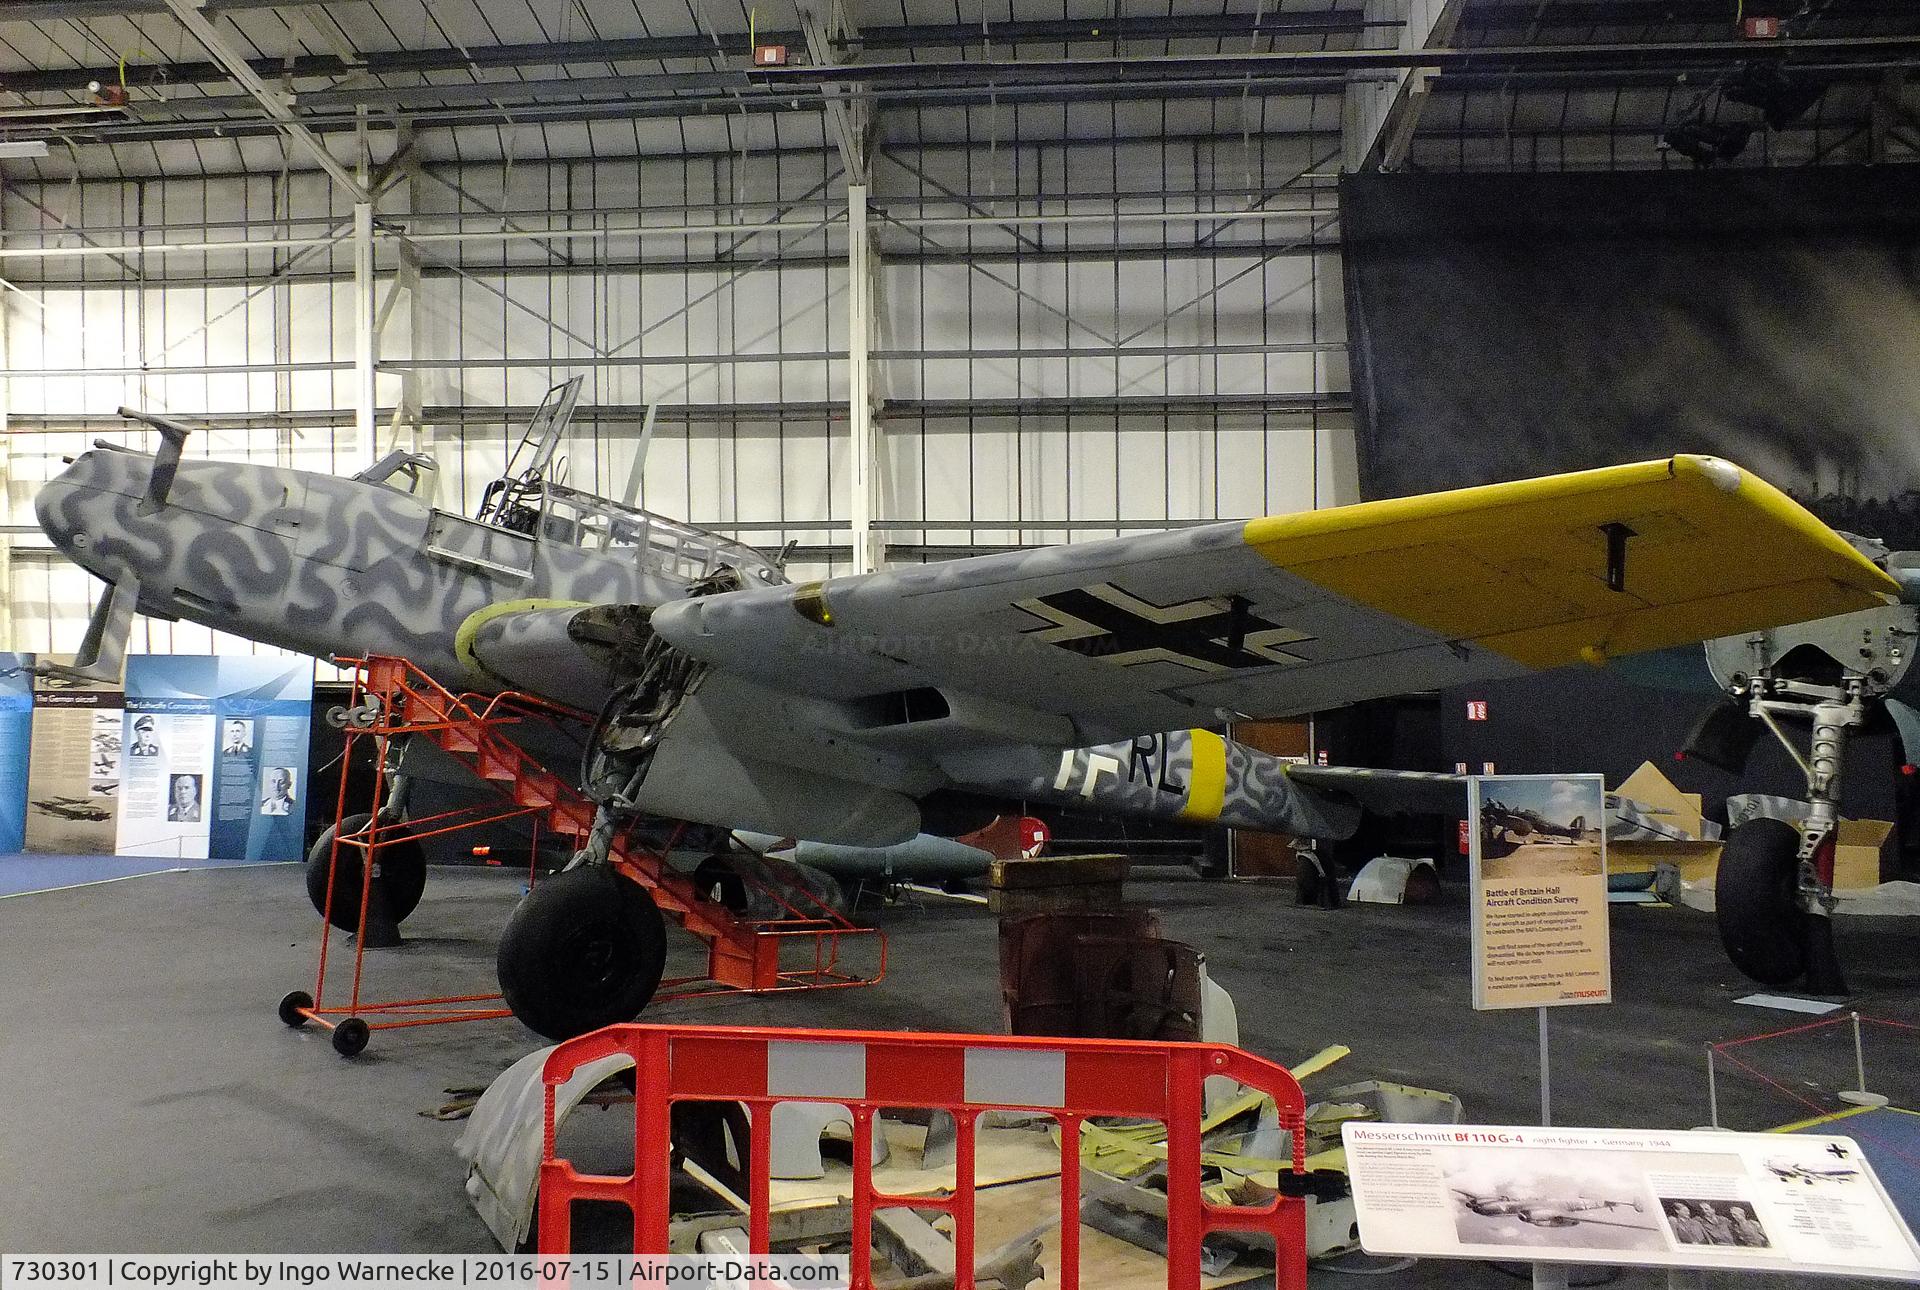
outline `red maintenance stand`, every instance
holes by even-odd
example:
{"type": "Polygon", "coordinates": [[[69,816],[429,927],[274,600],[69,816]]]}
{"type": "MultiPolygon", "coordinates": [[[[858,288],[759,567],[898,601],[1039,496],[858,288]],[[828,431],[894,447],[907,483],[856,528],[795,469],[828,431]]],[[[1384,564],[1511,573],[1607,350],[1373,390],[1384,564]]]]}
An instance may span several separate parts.
{"type": "MultiPolygon", "coordinates": [[[[363,992],[369,921],[384,919],[373,884],[380,847],[407,838],[419,840],[529,817],[535,830],[565,836],[580,848],[592,828],[596,805],[567,779],[549,769],[521,746],[531,728],[585,727],[590,715],[524,693],[455,694],[401,658],[373,657],[339,661],[355,670],[343,758],[350,765],[357,740],[374,740],[375,782],[371,810],[363,822],[350,813],[345,775],[337,804],[314,989],[291,992],[279,1004],[279,1017],[290,1028],[315,1022],[331,1030],[333,1047],[345,1057],[364,1051],[372,1031],[510,1017],[498,992],[384,1000],[369,999],[363,992]],[[474,803],[422,818],[382,819],[395,740],[426,738],[474,771],[489,791],[474,803]],[[341,874],[357,877],[359,889],[351,981],[345,1001],[328,1002],[329,934],[337,901],[348,898],[341,874]]],[[[646,889],[663,916],[707,943],[707,974],[664,980],[655,999],[729,992],[760,993],[873,985],[885,976],[885,939],[877,930],[861,927],[799,885],[764,883],[742,876],[778,914],[770,918],[748,918],[708,898],[667,860],[684,826],[666,826],[663,842],[648,844],[630,827],[616,836],[608,852],[615,871],[646,889]],[[868,953],[844,952],[857,944],[868,953]]]]}

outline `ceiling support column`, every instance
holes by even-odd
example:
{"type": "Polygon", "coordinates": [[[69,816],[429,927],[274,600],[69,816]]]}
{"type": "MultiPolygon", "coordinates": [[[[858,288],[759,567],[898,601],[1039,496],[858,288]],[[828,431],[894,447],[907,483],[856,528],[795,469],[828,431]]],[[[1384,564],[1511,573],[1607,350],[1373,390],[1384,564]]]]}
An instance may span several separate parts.
{"type": "Polygon", "coordinates": [[[877,495],[878,445],[875,424],[870,353],[873,326],[874,270],[869,233],[867,184],[848,185],[848,409],[850,440],[849,514],[854,574],[872,572],[884,564],[884,548],[874,529],[877,495]]]}
{"type": "Polygon", "coordinates": [[[353,403],[355,418],[355,457],[361,468],[372,465],[377,458],[376,341],[378,325],[374,270],[373,207],[371,200],[354,203],[352,240],[353,254],[354,359],[353,403]]]}

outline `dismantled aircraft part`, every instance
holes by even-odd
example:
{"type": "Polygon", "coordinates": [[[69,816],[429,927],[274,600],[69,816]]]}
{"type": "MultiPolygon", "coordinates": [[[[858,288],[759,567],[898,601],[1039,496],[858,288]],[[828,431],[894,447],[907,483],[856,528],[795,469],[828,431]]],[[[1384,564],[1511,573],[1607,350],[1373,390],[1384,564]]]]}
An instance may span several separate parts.
{"type": "Polygon", "coordinates": [[[732,1101],[689,1101],[674,1104],[670,1111],[670,1151],[673,1161],[693,1174],[694,1169],[738,1198],[750,1187],[752,1175],[750,1117],[744,1104],[732,1101]]]}
{"type": "Polygon", "coordinates": [[[1035,914],[1000,920],[999,961],[1004,1021],[1010,1035],[1075,1035],[1080,1003],[1074,993],[1076,978],[1074,941],[1083,934],[1123,940],[1146,940],[1161,936],[1158,914],[1150,909],[1133,907],[1114,912],[1079,911],[1035,914]]]}
{"type": "MultiPolygon", "coordinates": [[[[956,1250],[952,1241],[917,1211],[893,1205],[874,1209],[872,1246],[903,1278],[874,1283],[877,1290],[952,1290],[956,1282],[956,1250]]],[[[1039,1261],[1044,1247],[1037,1233],[1023,1233],[975,1259],[971,1284],[982,1289],[1023,1290],[1044,1275],[1039,1261]]],[[[1038,1231],[1054,1226],[1047,1222],[1038,1231]]]]}
{"type": "MultiPolygon", "coordinates": [[[[359,929],[364,848],[343,844],[335,851],[336,830],[348,838],[369,828],[373,816],[361,812],[325,829],[308,852],[305,869],[306,890],[316,912],[327,916],[329,876],[332,872],[332,901],[329,921],[336,927],[351,932],[359,929]]],[[[369,890],[379,902],[377,907],[396,925],[417,908],[426,883],[426,856],[424,846],[403,829],[394,828],[384,831],[373,852],[373,869],[369,890]]],[[[373,908],[369,909],[369,924],[373,923],[373,908]]]]}
{"type": "Polygon", "coordinates": [[[1079,912],[1038,914],[1003,921],[1001,935],[1001,982],[1010,1034],[1187,1041],[1217,1038],[1237,1029],[1230,997],[1208,980],[1203,957],[1189,946],[1160,938],[1158,916],[1149,910],[1129,909],[1116,914],[1079,912]],[[1208,1033],[1209,1017],[1218,1033],[1208,1033]]]}
{"type": "MultiPolygon", "coordinates": [[[[549,1045],[526,1054],[493,1080],[475,1104],[454,1149],[468,1167],[465,1193],[504,1251],[514,1252],[526,1246],[533,1232],[544,1127],[544,1066],[553,1049],[549,1045]]],[[[632,1070],[632,1059],[622,1053],[584,1063],[555,1092],[556,1129],[582,1100],[621,1071],[632,1070]]]]}
{"type": "MultiPolygon", "coordinates": [[[[827,1176],[821,1144],[831,1130],[844,1129],[848,1136],[854,1131],[852,1112],[840,1104],[799,1101],[787,1101],[774,1104],[770,1125],[769,1178],[788,1180],[818,1179],[827,1176]]],[[[889,1150],[881,1119],[877,1114],[870,1119],[874,1166],[882,1165],[888,1158],[889,1150]]]]}
{"type": "MultiPolygon", "coordinates": [[[[1080,1219],[1086,1227],[1163,1257],[1169,1250],[1164,1191],[1145,1182],[1116,1188],[1100,1172],[1083,1170],[1083,1189],[1093,1192],[1082,1206],[1080,1219]]],[[[1202,1241],[1199,1262],[1201,1274],[1210,1277],[1221,1276],[1257,1247],[1257,1238],[1234,1232],[1209,1232],[1202,1241]]]]}
{"type": "Polygon", "coordinates": [[[1437,903],[1440,895],[1440,883],[1437,869],[1431,860],[1420,858],[1407,858],[1382,855],[1369,860],[1355,876],[1347,892],[1347,900],[1358,903],[1425,905],[1437,903]]]}
{"type": "Polygon", "coordinates": [[[1722,943],[1731,961],[1742,973],[1762,984],[1777,987],[1788,985],[1799,979],[1808,968],[1808,917],[1799,900],[1801,830],[1783,820],[1762,817],[1749,820],[1730,830],[1721,853],[1715,883],[1715,912],[1722,943]]]}
{"type": "Polygon", "coordinates": [[[656,991],[665,967],[666,940],[664,920],[649,894],[637,884],[600,865],[588,865],[540,880],[510,915],[499,942],[497,960],[499,982],[508,1007],[529,1029],[558,1041],[636,1017],[656,991]]]}

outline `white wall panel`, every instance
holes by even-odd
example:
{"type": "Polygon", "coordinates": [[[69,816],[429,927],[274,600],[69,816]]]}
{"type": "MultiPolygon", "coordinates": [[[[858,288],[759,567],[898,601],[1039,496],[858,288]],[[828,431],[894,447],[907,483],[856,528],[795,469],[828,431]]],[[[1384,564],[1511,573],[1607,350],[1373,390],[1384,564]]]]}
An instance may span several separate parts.
{"type": "MultiPolygon", "coordinates": [[[[1279,189],[1317,159],[1299,138],[1263,139],[1259,126],[1280,108],[1255,102],[1248,120],[1219,104],[985,107],[920,118],[921,132],[972,146],[883,149],[872,185],[879,268],[873,386],[884,401],[877,486],[883,520],[924,524],[885,530],[907,560],[963,547],[1090,539],[1161,522],[1253,515],[1351,499],[1355,493],[1338,257],[1287,245],[1307,230],[1293,221],[1028,223],[904,228],[887,216],[1146,213],[1244,205],[1246,188],[1303,201],[1279,189]],[[1147,138],[1114,146],[1096,140],[1117,127],[1147,135],[1231,131],[1232,139],[1147,138]],[[1242,346],[1245,353],[1112,353],[1122,348],[1242,346]],[[1201,400],[1197,407],[1122,408],[1114,399],[1201,400]],[[1318,400],[1326,410],[1260,409],[1259,400],[1318,400]]],[[[643,475],[644,504],[674,516],[729,526],[768,548],[798,540],[797,576],[844,570],[848,477],[845,230],[772,234],[422,243],[419,288],[398,298],[382,342],[379,403],[390,408],[406,385],[426,409],[466,409],[462,422],[426,426],[442,465],[441,502],[467,511],[506,461],[518,428],[474,411],[535,404],[553,381],[587,375],[569,458],[570,482],[618,494],[632,471],[643,403],[663,406],[643,475]]],[[[17,437],[3,523],[31,523],[31,489],[98,433],[147,447],[151,437],[109,423],[121,402],[187,413],[307,413],[317,422],[232,427],[195,437],[192,453],[348,471],[365,460],[352,441],[354,299],[345,245],[304,255],[286,250],[144,258],[144,281],[103,257],[8,262],[7,411],[69,429],[17,437]],[[37,375],[70,366],[94,375],[37,375]]],[[[381,210],[394,218],[509,209],[520,227],[807,221],[844,196],[837,155],[740,154],[732,123],[694,121],[685,135],[717,154],[443,168],[402,187],[381,210]]],[[[321,176],[252,176],[0,189],[0,233],[55,224],[115,240],[301,236],[343,227],[350,209],[321,176]]],[[[77,570],[28,549],[16,556],[11,591],[19,647],[72,648],[84,627],[93,587],[77,570]]],[[[252,648],[191,627],[155,623],[144,629],[150,648],[252,648]]],[[[570,134],[569,149],[633,147],[636,127],[604,122],[570,134]]],[[[399,263],[396,245],[383,242],[376,267],[383,300],[399,263]]]]}

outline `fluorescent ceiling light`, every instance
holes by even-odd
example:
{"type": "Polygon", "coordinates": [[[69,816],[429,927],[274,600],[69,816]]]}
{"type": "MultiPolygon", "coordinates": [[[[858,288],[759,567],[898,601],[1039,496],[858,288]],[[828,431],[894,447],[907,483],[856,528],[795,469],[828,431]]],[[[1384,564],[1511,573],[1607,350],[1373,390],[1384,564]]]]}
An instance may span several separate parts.
{"type": "Polygon", "coordinates": [[[27,140],[23,141],[0,141],[0,159],[11,158],[32,158],[47,157],[49,149],[46,140],[27,140]]]}

